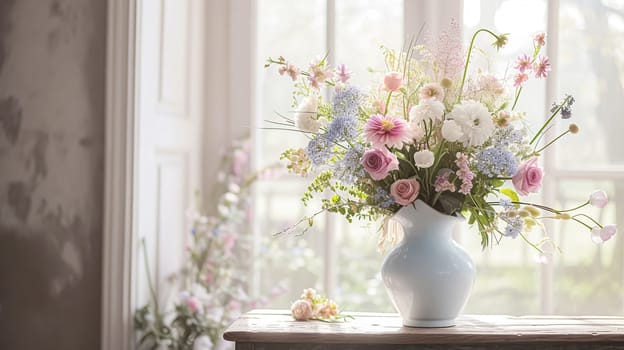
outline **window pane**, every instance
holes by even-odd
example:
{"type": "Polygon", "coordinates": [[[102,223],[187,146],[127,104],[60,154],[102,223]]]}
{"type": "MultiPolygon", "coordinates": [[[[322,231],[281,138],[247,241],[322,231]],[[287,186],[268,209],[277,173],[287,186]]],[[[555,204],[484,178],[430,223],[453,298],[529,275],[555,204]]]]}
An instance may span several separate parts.
{"type": "MultiPolygon", "coordinates": [[[[559,40],[559,48],[558,61],[555,67],[558,71],[558,90],[569,93],[577,98],[573,109],[574,115],[572,122],[578,122],[581,128],[580,134],[568,138],[559,144],[557,161],[558,166],[567,168],[624,166],[624,149],[621,136],[624,132],[624,120],[622,113],[624,106],[624,48],[621,44],[624,40],[624,1],[564,1],[560,1],[559,40]]],[[[565,129],[568,123],[561,123],[565,129]]]]}
{"type": "MultiPolygon", "coordinates": [[[[322,243],[323,221],[319,222],[304,236],[283,235],[274,239],[273,234],[294,223],[300,218],[309,213],[299,200],[307,185],[300,177],[283,175],[258,182],[255,193],[254,218],[255,231],[262,247],[259,253],[267,262],[256,270],[260,283],[255,292],[268,297],[263,307],[288,308],[303,288],[312,287],[320,288],[322,281],[322,243]]],[[[288,0],[259,0],[257,4],[257,50],[256,65],[258,69],[258,119],[256,123],[260,128],[270,126],[264,120],[278,120],[277,112],[292,117],[292,82],[286,77],[280,76],[274,68],[268,70],[261,68],[267,57],[283,56],[296,65],[304,68],[314,56],[325,53],[325,0],[292,1],[288,0]]],[[[285,146],[294,147],[305,146],[307,139],[299,133],[273,130],[254,130],[255,146],[254,161],[258,168],[276,163],[285,146]]]]}
{"type": "MultiPolygon", "coordinates": [[[[466,313],[487,314],[510,314],[515,315],[540,313],[540,265],[535,262],[536,251],[519,238],[515,240],[505,238],[482,251],[480,244],[480,237],[477,230],[474,228],[462,233],[459,237],[462,243],[476,262],[478,271],[475,286],[465,310],[466,313]]],[[[479,69],[493,73],[500,79],[507,81],[506,86],[512,86],[513,68],[515,58],[524,53],[531,54],[533,34],[546,30],[546,2],[542,0],[464,0],[464,39],[467,47],[474,32],[480,28],[487,28],[499,33],[510,33],[508,44],[498,52],[490,45],[493,41],[492,37],[480,34],[475,44],[478,49],[472,56],[469,72],[475,72],[479,69]]],[[[538,127],[545,118],[545,80],[530,79],[523,90],[516,110],[526,112],[526,117],[531,126],[538,127]]],[[[537,241],[541,238],[536,233],[529,237],[537,241]]],[[[539,202],[540,197],[531,199],[539,202]]]]}
{"type": "MultiPolygon", "coordinates": [[[[376,85],[375,81],[381,81],[383,76],[371,74],[369,70],[379,71],[385,69],[380,44],[400,51],[403,45],[403,0],[378,1],[372,0],[337,0],[336,5],[336,63],[344,63],[352,70],[353,75],[350,81],[355,86],[365,89],[376,85]]],[[[383,256],[376,251],[379,223],[349,223],[341,216],[330,216],[334,222],[332,236],[336,241],[333,246],[337,249],[336,262],[332,264],[336,289],[330,293],[343,309],[357,311],[379,311],[394,312],[380,277],[380,272],[383,256]]]]}
{"type": "MultiPolygon", "coordinates": [[[[621,253],[624,249],[624,241],[621,236],[616,234],[612,239],[601,245],[592,244],[588,230],[582,226],[570,221],[556,221],[554,240],[563,252],[555,258],[554,312],[558,314],[575,315],[621,315],[624,309],[624,258],[621,253]]],[[[624,194],[624,187],[621,182],[611,181],[578,180],[559,181],[557,188],[558,206],[565,208],[573,207],[587,200],[587,194],[598,188],[604,189],[610,198],[621,198],[624,194]]],[[[623,216],[624,209],[612,201],[603,209],[591,207],[586,208],[582,211],[605,224],[615,224],[624,225],[623,216]]]]}

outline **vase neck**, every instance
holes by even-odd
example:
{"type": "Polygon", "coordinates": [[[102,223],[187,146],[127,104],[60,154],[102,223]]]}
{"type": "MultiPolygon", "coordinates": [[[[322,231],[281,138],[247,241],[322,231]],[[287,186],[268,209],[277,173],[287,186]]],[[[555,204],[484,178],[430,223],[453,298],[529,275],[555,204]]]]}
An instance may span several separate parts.
{"type": "Polygon", "coordinates": [[[454,224],[464,221],[460,217],[452,216],[441,213],[432,208],[421,200],[417,201],[400,209],[392,218],[398,222],[403,228],[405,239],[431,237],[444,237],[450,239],[452,235],[454,224]]]}

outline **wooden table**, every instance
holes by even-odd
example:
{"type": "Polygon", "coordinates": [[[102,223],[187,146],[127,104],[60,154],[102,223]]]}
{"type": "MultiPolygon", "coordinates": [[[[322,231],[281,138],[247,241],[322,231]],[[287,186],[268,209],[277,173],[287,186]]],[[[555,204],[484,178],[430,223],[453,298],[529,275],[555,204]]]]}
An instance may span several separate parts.
{"type": "Polygon", "coordinates": [[[624,317],[573,317],[535,316],[519,317],[492,315],[466,315],[458,319],[457,326],[446,328],[403,328],[398,314],[376,313],[348,313],[354,316],[355,320],[338,323],[328,323],[317,321],[294,321],[287,310],[255,310],[243,315],[230,326],[224,334],[224,339],[236,342],[236,350],[378,350],[430,350],[453,349],[464,350],[487,349],[521,349],[578,350],[583,349],[624,350],[624,317]]]}

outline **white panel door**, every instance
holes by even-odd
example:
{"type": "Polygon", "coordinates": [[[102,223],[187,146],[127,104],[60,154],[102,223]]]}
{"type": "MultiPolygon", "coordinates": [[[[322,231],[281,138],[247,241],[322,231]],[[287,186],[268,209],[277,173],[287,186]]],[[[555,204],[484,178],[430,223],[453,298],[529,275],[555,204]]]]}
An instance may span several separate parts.
{"type": "MultiPolygon", "coordinates": [[[[202,108],[200,96],[202,89],[203,34],[202,29],[203,0],[144,0],[139,2],[138,9],[140,21],[137,34],[139,50],[137,56],[138,87],[137,164],[136,196],[137,229],[140,239],[145,239],[152,278],[162,306],[179,292],[176,286],[169,278],[182,267],[185,247],[188,241],[189,229],[185,213],[194,203],[193,192],[199,188],[200,156],[200,139],[202,108]]],[[[137,254],[136,305],[142,305],[149,301],[145,259],[140,242],[136,242],[137,254]]]]}

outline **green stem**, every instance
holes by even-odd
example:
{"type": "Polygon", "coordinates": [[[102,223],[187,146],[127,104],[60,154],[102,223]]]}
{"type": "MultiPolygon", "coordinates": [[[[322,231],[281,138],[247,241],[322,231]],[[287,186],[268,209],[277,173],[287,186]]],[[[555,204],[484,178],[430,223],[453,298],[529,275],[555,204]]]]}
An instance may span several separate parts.
{"type": "Polygon", "coordinates": [[[511,108],[512,112],[514,110],[519,99],[520,94],[522,90],[522,87],[519,87],[517,90],[515,98],[513,104],[511,108]]]}
{"type": "Polygon", "coordinates": [[[588,219],[594,223],[599,227],[602,229],[604,227],[601,224],[591,217],[585,214],[580,213],[573,216],[573,218],[578,217],[576,216],[584,217],[588,219]]]}
{"type": "Polygon", "coordinates": [[[541,253],[544,253],[544,251],[535,244],[530,241],[523,233],[520,233],[520,235],[524,241],[532,247],[537,250],[541,253]]]}
{"type": "Polygon", "coordinates": [[[544,130],[550,123],[559,112],[562,108],[567,102],[570,97],[568,96],[557,108],[552,114],[549,118],[542,126],[534,136],[529,143],[529,144],[533,144],[537,138],[544,130]]]}
{"type": "Polygon", "coordinates": [[[392,93],[392,91],[389,91],[386,101],[385,111],[384,112],[384,116],[386,115],[389,109],[389,104],[392,93]]]}
{"type": "MultiPolygon", "coordinates": [[[[518,201],[511,201],[512,204],[517,204],[533,206],[546,211],[557,214],[561,214],[563,212],[546,206],[533,203],[524,202],[518,201]]],[[[593,228],[589,226],[575,217],[573,216],[569,218],[584,226],[590,230],[593,228]]],[[[488,202],[488,204],[493,205],[500,205],[500,202],[488,202]]]]}
{"type": "Polygon", "coordinates": [[[468,67],[475,40],[477,36],[480,32],[486,32],[490,34],[498,40],[499,39],[498,35],[487,29],[483,28],[481,28],[474,33],[471,39],[468,51],[467,50],[467,55],[465,64],[461,83],[459,91],[458,98],[457,102],[459,103],[461,100],[464,85],[468,67]]]}
{"type": "Polygon", "coordinates": [[[562,137],[571,132],[569,131],[571,130],[567,130],[561,134],[554,139],[538,150],[534,151],[536,154],[542,151],[551,145],[562,137]]]}
{"type": "Polygon", "coordinates": [[[587,201],[587,202],[576,207],[570,209],[562,210],[558,211],[561,213],[573,211],[581,208],[589,204],[590,202],[591,201],[587,201]]]}

